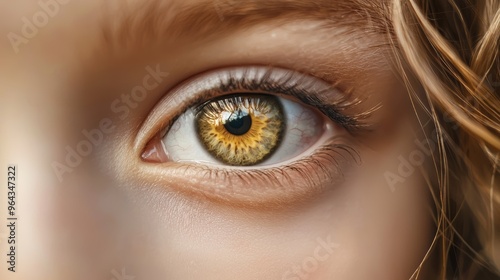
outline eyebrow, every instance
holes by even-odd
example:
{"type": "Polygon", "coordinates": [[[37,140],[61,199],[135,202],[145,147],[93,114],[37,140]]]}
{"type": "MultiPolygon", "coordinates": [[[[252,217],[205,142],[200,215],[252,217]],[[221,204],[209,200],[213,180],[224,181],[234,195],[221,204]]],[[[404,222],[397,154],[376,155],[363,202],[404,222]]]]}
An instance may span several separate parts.
{"type": "Polygon", "coordinates": [[[179,4],[180,1],[151,0],[146,2],[140,1],[131,8],[126,5],[121,6],[118,14],[107,18],[111,21],[103,22],[102,36],[106,49],[113,50],[117,48],[121,50],[136,47],[140,48],[160,39],[174,41],[179,38],[189,36],[202,40],[223,36],[229,33],[265,23],[283,24],[301,20],[313,20],[322,23],[317,28],[345,28],[349,30],[360,30],[376,34],[385,34],[391,30],[386,0],[241,0],[208,0],[198,1],[194,4],[179,4]]]}

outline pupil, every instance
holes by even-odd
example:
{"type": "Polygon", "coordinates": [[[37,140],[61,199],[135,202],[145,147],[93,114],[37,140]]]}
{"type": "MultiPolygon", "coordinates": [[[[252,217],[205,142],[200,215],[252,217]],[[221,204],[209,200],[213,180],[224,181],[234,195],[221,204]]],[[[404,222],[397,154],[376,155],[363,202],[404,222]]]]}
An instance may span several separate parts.
{"type": "Polygon", "coordinates": [[[250,116],[246,113],[240,110],[236,113],[231,115],[231,116],[228,120],[224,125],[225,129],[230,133],[237,136],[243,135],[249,131],[252,125],[252,120],[250,116]]]}

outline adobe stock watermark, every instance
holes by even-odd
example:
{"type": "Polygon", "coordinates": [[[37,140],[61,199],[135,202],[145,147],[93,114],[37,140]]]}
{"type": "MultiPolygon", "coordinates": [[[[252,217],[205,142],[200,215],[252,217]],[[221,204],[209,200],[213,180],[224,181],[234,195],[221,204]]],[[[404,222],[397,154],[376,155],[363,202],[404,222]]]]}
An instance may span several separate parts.
{"type": "Polygon", "coordinates": [[[14,32],[10,32],[6,35],[15,53],[18,54],[20,51],[20,47],[23,43],[25,45],[29,43],[29,40],[34,38],[38,34],[39,30],[45,27],[50,22],[50,18],[54,18],[60,11],[62,5],[66,5],[70,0],[39,0],[38,4],[41,9],[34,13],[31,18],[24,17],[20,18],[23,24],[21,28],[20,34],[14,32]]]}
{"type": "MultiPolygon", "coordinates": [[[[417,148],[409,154],[406,158],[401,155],[397,158],[399,164],[397,169],[397,173],[386,171],[384,173],[384,177],[392,193],[396,190],[395,186],[399,183],[403,183],[406,179],[412,175],[417,167],[422,166],[427,157],[431,157],[437,146],[438,133],[436,129],[434,129],[431,135],[433,137],[422,141],[416,139],[414,143],[416,144],[417,148]]],[[[445,111],[443,114],[443,120],[451,130],[455,130],[460,128],[460,124],[449,112],[445,111]]],[[[500,86],[500,77],[494,78],[491,73],[487,78],[489,84],[492,86],[494,90],[498,90],[500,86]]],[[[467,105],[473,107],[478,107],[478,101],[470,96],[465,99],[471,105],[467,105]]],[[[424,127],[433,122],[429,120],[424,126],[424,127]]]]}
{"type": "Polygon", "coordinates": [[[228,8],[232,8],[236,6],[237,5],[236,1],[226,0],[214,0],[213,3],[214,8],[221,22],[225,20],[224,12],[222,12],[228,9],[228,8]]]}
{"type": "Polygon", "coordinates": [[[397,159],[399,164],[397,169],[397,173],[387,171],[384,173],[384,177],[392,193],[396,190],[395,186],[399,183],[402,183],[409,177],[413,174],[416,168],[423,165],[427,157],[431,157],[437,146],[434,140],[430,139],[426,139],[421,141],[417,138],[414,142],[417,148],[409,153],[407,157],[400,155],[397,159]]]}
{"type": "Polygon", "coordinates": [[[316,240],[318,244],[311,255],[305,258],[300,265],[293,266],[291,269],[286,271],[282,276],[281,280],[301,280],[308,279],[309,275],[315,272],[319,267],[320,263],[324,262],[333,255],[334,250],[340,247],[340,245],[332,241],[331,235],[328,235],[326,240],[319,237],[316,240]]]}
{"type": "Polygon", "coordinates": [[[114,269],[111,272],[111,273],[113,276],[114,277],[109,280],[133,280],[137,277],[130,275],[129,276],[126,272],[125,268],[122,268],[120,272],[119,272],[114,269]]]}
{"type": "MultiPolygon", "coordinates": [[[[85,129],[81,132],[84,139],[78,142],[74,147],[68,146],[65,147],[66,154],[63,163],[54,161],[51,165],[59,181],[62,182],[64,174],[73,172],[74,168],[80,165],[84,158],[90,155],[95,147],[99,146],[104,139],[106,134],[113,132],[116,126],[110,118],[104,118],[99,123],[99,127],[89,130],[85,129]]],[[[132,109],[137,108],[139,103],[147,98],[149,91],[153,90],[158,87],[169,74],[168,72],[162,72],[159,64],[154,68],[148,65],[145,69],[147,74],[142,81],[142,85],[135,86],[130,93],[121,95],[120,98],[115,99],[110,105],[110,110],[117,115],[120,120],[125,120],[129,115],[132,109]]]]}

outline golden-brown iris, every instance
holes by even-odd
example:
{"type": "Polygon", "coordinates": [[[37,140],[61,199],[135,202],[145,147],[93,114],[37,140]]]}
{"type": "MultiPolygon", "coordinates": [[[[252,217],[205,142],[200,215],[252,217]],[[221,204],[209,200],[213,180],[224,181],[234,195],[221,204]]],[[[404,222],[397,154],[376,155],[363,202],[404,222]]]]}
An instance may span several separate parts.
{"type": "Polygon", "coordinates": [[[197,130],[201,141],[205,147],[214,157],[227,164],[235,166],[246,166],[258,164],[271,155],[281,141],[283,132],[285,128],[285,122],[283,114],[283,110],[278,98],[267,95],[239,95],[224,98],[207,103],[201,109],[196,118],[197,130]]]}

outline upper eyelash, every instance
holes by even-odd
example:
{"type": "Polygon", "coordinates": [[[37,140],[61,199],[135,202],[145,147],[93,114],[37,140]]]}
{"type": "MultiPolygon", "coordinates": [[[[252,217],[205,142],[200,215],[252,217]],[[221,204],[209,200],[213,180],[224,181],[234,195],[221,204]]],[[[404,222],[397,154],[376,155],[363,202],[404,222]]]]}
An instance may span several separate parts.
{"type": "MultiPolygon", "coordinates": [[[[190,109],[194,108],[195,112],[215,98],[222,98],[227,95],[249,92],[263,94],[280,94],[293,97],[297,99],[305,104],[317,109],[331,120],[341,126],[350,133],[360,136],[367,132],[372,131],[375,126],[366,121],[373,113],[382,106],[379,104],[368,110],[355,114],[348,115],[341,112],[361,104],[365,100],[353,96],[352,90],[344,90],[341,97],[334,100],[324,101],[317,97],[319,95],[327,95],[328,91],[336,90],[341,81],[331,83],[325,82],[329,87],[324,87],[319,91],[314,89],[314,79],[307,79],[308,75],[291,70],[277,79],[271,77],[276,68],[270,67],[265,68],[265,73],[258,78],[248,73],[253,70],[247,68],[240,77],[236,77],[232,71],[227,72],[228,78],[219,77],[217,85],[212,88],[204,90],[195,97],[190,100],[185,102],[182,106],[184,108],[167,121],[158,131],[162,137],[166,135],[175,121],[190,109]]],[[[317,76],[313,78],[325,81],[317,76]]]]}
{"type": "Polygon", "coordinates": [[[294,71],[290,71],[285,75],[276,80],[271,78],[274,68],[268,67],[260,79],[251,76],[248,70],[243,73],[240,78],[236,77],[230,70],[228,79],[219,78],[218,86],[207,90],[203,91],[194,98],[183,105],[183,110],[178,113],[166,123],[160,133],[162,137],[166,135],[171,127],[180,116],[194,106],[195,112],[199,111],[203,106],[215,98],[222,98],[226,95],[241,93],[245,91],[252,91],[253,93],[270,94],[281,94],[293,97],[304,103],[317,109],[331,120],[340,125],[349,132],[358,135],[372,130],[372,125],[366,122],[366,119],[382,106],[378,105],[369,110],[349,116],[340,112],[351,108],[361,104],[364,100],[354,97],[350,90],[343,91],[343,97],[336,100],[332,100],[327,103],[316,96],[320,94],[336,89],[339,83],[338,81],[323,89],[322,91],[313,93],[314,81],[308,83],[306,80],[307,75],[294,71]]]}
{"type": "MultiPolygon", "coordinates": [[[[346,115],[341,112],[360,104],[363,100],[353,97],[350,91],[343,92],[343,97],[337,100],[331,100],[328,103],[316,97],[323,92],[330,91],[336,88],[338,82],[319,92],[313,92],[314,81],[308,82],[304,81],[307,75],[292,71],[277,80],[272,79],[273,68],[269,68],[260,79],[251,76],[246,72],[239,78],[230,73],[228,79],[220,78],[218,87],[208,90],[210,92],[217,91],[225,95],[230,94],[245,93],[242,91],[251,91],[252,93],[273,94],[281,94],[293,97],[304,103],[317,109],[331,120],[342,126],[345,129],[352,133],[356,133],[365,130],[370,130],[370,125],[365,122],[370,115],[380,107],[380,104],[367,111],[353,115],[346,115]]],[[[206,102],[206,96],[214,94],[202,93],[198,97],[193,103],[196,107],[197,112],[206,102]]]]}

